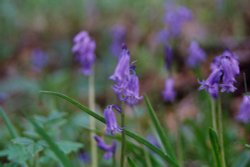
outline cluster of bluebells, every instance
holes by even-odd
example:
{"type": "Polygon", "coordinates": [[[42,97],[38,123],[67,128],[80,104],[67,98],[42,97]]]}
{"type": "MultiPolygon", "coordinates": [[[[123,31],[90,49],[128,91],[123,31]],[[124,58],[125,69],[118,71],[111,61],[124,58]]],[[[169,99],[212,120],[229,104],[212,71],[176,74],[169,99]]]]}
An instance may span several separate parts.
{"type": "MultiPolygon", "coordinates": [[[[165,85],[164,89],[162,93],[164,101],[169,102],[173,102],[175,100],[176,94],[175,90],[174,89],[174,81],[172,77],[170,76],[165,80],[165,85]]],[[[170,74],[171,74],[171,69],[173,61],[173,53],[171,47],[167,46],[165,46],[164,51],[164,55],[165,53],[164,57],[165,63],[166,68],[169,73],[170,74]]]]}
{"type": "Polygon", "coordinates": [[[37,48],[33,50],[31,54],[31,62],[33,70],[38,72],[42,70],[48,63],[48,56],[42,49],[38,48],[37,48]]]}
{"type": "Polygon", "coordinates": [[[239,63],[236,56],[231,51],[227,50],[220,54],[222,55],[216,57],[211,65],[211,69],[212,71],[208,78],[207,79],[200,82],[199,80],[200,85],[199,90],[205,89],[213,98],[217,98],[219,92],[234,92],[236,89],[234,85],[235,81],[236,82],[235,78],[238,73],[239,75],[240,70],[239,69],[239,63]]]}
{"type": "Polygon", "coordinates": [[[249,123],[250,121],[250,98],[249,96],[245,96],[244,95],[243,100],[241,104],[239,113],[237,114],[236,119],[240,122],[245,123],[249,123]]]}
{"type": "Polygon", "coordinates": [[[120,57],[121,50],[121,46],[124,41],[125,41],[126,35],[126,30],[124,26],[120,25],[115,25],[114,27],[113,25],[111,32],[112,42],[110,48],[111,53],[115,56],[118,57],[120,57]]]}
{"type": "Polygon", "coordinates": [[[73,40],[74,44],[72,51],[74,54],[77,62],[80,64],[81,68],[81,72],[85,75],[90,75],[92,72],[92,66],[94,65],[95,59],[95,50],[96,46],[95,41],[92,40],[89,35],[88,32],[84,31],[82,31],[75,36],[73,40]]]}
{"type": "Polygon", "coordinates": [[[95,141],[96,139],[97,145],[98,147],[105,152],[104,157],[105,159],[109,159],[112,158],[112,157],[115,153],[117,145],[116,141],[113,141],[111,145],[106,144],[103,139],[98,136],[94,136],[95,141]]]}
{"type": "Polygon", "coordinates": [[[110,77],[110,79],[114,82],[113,89],[119,100],[131,106],[137,104],[142,98],[143,97],[139,95],[139,80],[137,76],[135,71],[135,67],[134,63],[130,64],[130,54],[125,44],[123,44],[122,48],[122,52],[117,65],[114,72],[110,77]]]}
{"type": "Polygon", "coordinates": [[[192,68],[195,68],[196,67],[206,59],[206,55],[202,48],[201,49],[199,45],[196,41],[192,41],[190,44],[190,45],[188,49],[188,54],[187,65],[192,68]]]}

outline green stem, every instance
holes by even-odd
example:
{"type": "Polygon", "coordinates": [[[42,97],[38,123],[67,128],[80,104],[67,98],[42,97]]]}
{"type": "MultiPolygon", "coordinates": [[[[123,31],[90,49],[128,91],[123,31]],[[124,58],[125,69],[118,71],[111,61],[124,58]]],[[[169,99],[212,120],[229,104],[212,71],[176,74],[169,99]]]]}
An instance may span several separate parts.
{"type": "Polygon", "coordinates": [[[180,132],[181,126],[180,121],[176,112],[174,114],[176,122],[176,143],[177,155],[179,163],[179,166],[182,167],[183,165],[183,154],[181,142],[181,137],[180,132]]]}
{"type": "MultiPolygon", "coordinates": [[[[94,71],[93,74],[89,76],[89,106],[92,111],[95,111],[95,90],[94,81],[95,83],[94,78],[94,71]]],[[[94,140],[94,134],[95,136],[94,132],[90,132],[91,151],[91,166],[94,167],[98,167],[98,157],[96,144],[94,140]]],[[[90,129],[95,130],[96,128],[95,124],[95,120],[94,118],[90,116],[89,118],[90,120],[90,129]]]]}
{"type": "Polygon", "coordinates": [[[125,153],[126,142],[125,131],[124,132],[125,126],[125,114],[123,110],[122,109],[121,116],[121,120],[122,134],[122,141],[121,145],[122,143],[121,153],[121,157],[120,166],[123,167],[124,167],[125,153]]]}
{"type": "Polygon", "coordinates": [[[218,101],[218,119],[217,117],[218,123],[218,135],[220,146],[221,162],[222,160],[222,167],[226,167],[225,155],[224,148],[223,130],[223,122],[222,113],[221,102],[221,98],[219,94],[218,101]]]}
{"type": "Polygon", "coordinates": [[[211,97],[211,108],[212,112],[211,110],[212,118],[212,125],[213,129],[217,132],[217,122],[216,111],[216,107],[214,99],[211,97]]]}
{"type": "Polygon", "coordinates": [[[112,167],[116,167],[116,161],[115,154],[113,154],[112,161],[112,167]]]}
{"type": "Polygon", "coordinates": [[[12,138],[14,138],[18,137],[17,131],[16,130],[8,117],[2,108],[0,106],[0,115],[2,118],[4,122],[7,127],[12,138]]]}

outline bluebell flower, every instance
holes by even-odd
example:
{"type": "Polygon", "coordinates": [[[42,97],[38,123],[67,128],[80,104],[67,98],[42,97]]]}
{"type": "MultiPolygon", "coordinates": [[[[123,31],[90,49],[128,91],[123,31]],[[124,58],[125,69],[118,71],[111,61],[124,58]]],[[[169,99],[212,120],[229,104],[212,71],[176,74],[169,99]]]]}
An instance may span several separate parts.
{"type": "Polygon", "coordinates": [[[187,62],[188,66],[193,68],[196,67],[202,62],[206,59],[206,55],[204,51],[203,52],[203,48],[202,50],[199,45],[196,41],[192,41],[190,44],[188,51],[188,57],[187,62]]]}
{"type": "Polygon", "coordinates": [[[204,89],[208,92],[209,92],[212,97],[215,98],[218,96],[219,91],[222,92],[234,92],[236,89],[234,85],[235,81],[236,82],[235,78],[238,73],[239,75],[239,63],[235,55],[231,52],[227,50],[222,53],[222,55],[216,57],[212,63],[211,66],[212,73],[209,76],[207,80],[198,83],[202,84],[201,85],[199,89],[200,90],[204,89]]]}
{"type": "Polygon", "coordinates": [[[111,33],[112,39],[112,44],[111,42],[110,50],[113,55],[117,57],[118,57],[122,56],[120,55],[121,51],[121,47],[119,46],[121,46],[124,41],[125,43],[126,34],[126,30],[124,26],[120,25],[114,25],[116,26],[112,27],[111,33]]]}
{"type": "Polygon", "coordinates": [[[170,35],[176,36],[180,34],[182,26],[188,21],[192,19],[192,14],[191,10],[190,10],[186,7],[182,6],[178,7],[173,7],[175,6],[169,5],[171,6],[166,9],[166,12],[164,20],[168,28],[168,31],[172,34],[170,35]]]}
{"type": "Polygon", "coordinates": [[[111,145],[106,144],[103,139],[98,136],[94,136],[95,141],[96,139],[97,145],[98,147],[105,152],[104,157],[104,159],[108,159],[113,158],[111,157],[115,154],[116,150],[117,144],[114,140],[111,145]]]}
{"type": "Polygon", "coordinates": [[[46,53],[42,50],[38,48],[37,48],[33,50],[31,55],[31,59],[32,67],[34,71],[41,71],[48,63],[48,57],[47,53],[46,53]]]}
{"type": "Polygon", "coordinates": [[[171,68],[173,60],[173,52],[171,47],[166,45],[165,44],[164,51],[164,57],[166,69],[169,70],[167,71],[171,70],[171,68]]]}
{"type": "Polygon", "coordinates": [[[126,45],[123,45],[122,54],[116,67],[114,74],[110,76],[110,79],[114,81],[113,89],[119,100],[124,102],[129,105],[133,105],[137,104],[141,98],[143,97],[139,96],[139,80],[135,72],[135,66],[134,64],[130,64],[130,55],[128,50],[127,49],[126,45]]]}
{"type": "Polygon", "coordinates": [[[175,90],[174,89],[174,80],[171,78],[167,78],[169,79],[166,79],[165,83],[165,87],[163,93],[162,92],[164,100],[167,102],[173,102],[175,100],[176,94],[175,90]]]}
{"type": "Polygon", "coordinates": [[[82,31],[75,36],[73,41],[74,43],[74,47],[73,45],[72,52],[74,53],[76,60],[77,60],[81,67],[81,72],[85,75],[91,75],[92,71],[92,66],[94,65],[95,59],[95,50],[96,46],[95,41],[92,40],[89,35],[88,32],[84,31],[82,31]]]}
{"type": "Polygon", "coordinates": [[[113,110],[114,109],[118,111],[119,112],[121,112],[120,108],[119,110],[117,109],[118,107],[113,106],[115,105],[109,105],[105,108],[104,112],[104,116],[106,125],[106,132],[109,134],[114,135],[115,133],[119,133],[121,132],[121,128],[118,126],[115,114],[113,110]]]}
{"type": "Polygon", "coordinates": [[[249,96],[245,96],[244,95],[243,100],[240,106],[240,109],[236,117],[236,119],[240,122],[245,123],[249,123],[250,121],[250,98],[249,96]]]}

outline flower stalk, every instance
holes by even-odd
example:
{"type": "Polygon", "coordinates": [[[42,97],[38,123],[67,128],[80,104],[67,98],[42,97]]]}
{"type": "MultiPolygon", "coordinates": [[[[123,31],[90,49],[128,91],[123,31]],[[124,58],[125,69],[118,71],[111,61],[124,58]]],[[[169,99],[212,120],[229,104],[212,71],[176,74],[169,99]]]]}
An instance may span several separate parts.
{"type": "MultiPolygon", "coordinates": [[[[89,79],[89,85],[88,89],[89,99],[88,98],[89,102],[89,106],[92,111],[95,111],[95,90],[94,81],[95,83],[94,78],[94,74],[93,74],[91,75],[90,75],[88,79],[89,79]]],[[[94,140],[94,136],[95,136],[94,132],[90,132],[91,149],[91,166],[94,167],[98,167],[98,159],[97,148],[94,140]]],[[[91,130],[95,130],[96,126],[95,125],[95,120],[94,118],[90,116],[89,118],[90,120],[90,128],[91,130]]]]}
{"type": "Polygon", "coordinates": [[[121,145],[122,143],[121,150],[121,157],[120,166],[123,167],[124,167],[125,156],[126,142],[126,138],[124,130],[125,126],[125,114],[123,108],[123,106],[121,106],[122,110],[121,115],[121,120],[122,134],[122,141],[121,145]]]}

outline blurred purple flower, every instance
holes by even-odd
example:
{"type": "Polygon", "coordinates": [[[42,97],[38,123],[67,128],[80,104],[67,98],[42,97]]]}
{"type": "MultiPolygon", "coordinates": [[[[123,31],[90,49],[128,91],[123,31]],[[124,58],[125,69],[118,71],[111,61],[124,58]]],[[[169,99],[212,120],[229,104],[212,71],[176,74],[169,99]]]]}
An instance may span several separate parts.
{"type": "Polygon", "coordinates": [[[104,112],[104,116],[106,124],[106,133],[113,135],[116,133],[117,133],[121,132],[121,128],[118,126],[115,114],[113,110],[113,109],[117,110],[118,112],[122,112],[119,108],[119,110],[116,108],[118,107],[113,105],[109,105],[105,108],[104,112]]]}
{"type": "Polygon", "coordinates": [[[156,43],[167,44],[168,44],[168,43],[170,36],[169,31],[168,31],[165,29],[162,30],[157,33],[156,32],[155,41],[156,43]]]}
{"type": "Polygon", "coordinates": [[[188,66],[193,68],[196,67],[202,62],[206,59],[206,55],[204,51],[203,52],[203,48],[202,50],[199,45],[196,41],[192,41],[190,44],[188,51],[188,57],[187,62],[188,66]]]}
{"type": "Polygon", "coordinates": [[[173,55],[172,48],[169,46],[165,45],[164,50],[164,57],[166,69],[169,71],[171,70],[171,68],[173,60],[173,55]]]}
{"type": "Polygon", "coordinates": [[[146,137],[149,142],[155,146],[159,148],[160,148],[160,144],[154,135],[150,134],[148,135],[146,136],[148,137],[146,137]]]}
{"type": "Polygon", "coordinates": [[[112,38],[112,43],[110,47],[110,50],[113,55],[117,57],[118,57],[122,56],[120,55],[121,51],[122,50],[120,46],[121,46],[124,41],[125,43],[126,34],[126,30],[124,26],[120,25],[117,25],[113,27],[112,28],[111,34],[112,38]]]}
{"type": "Polygon", "coordinates": [[[32,67],[34,71],[41,71],[48,63],[48,55],[42,50],[38,48],[36,49],[35,49],[32,51],[31,58],[32,67]]]}
{"type": "Polygon", "coordinates": [[[90,155],[86,152],[80,152],[78,156],[81,161],[87,164],[90,162],[90,155]]]}
{"type": "Polygon", "coordinates": [[[3,104],[9,97],[10,96],[6,93],[2,92],[0,92],[0,104],[3,104]]]}
{"type": "Polygon", "coordinates": [[[104,157],[104,159],[108,159],[113,158],[111,157],[115,154],[116,150],[117,144],[114,140],[111,145],[107,145],[104,141],[103,139],[98,136],[94,136],[95,141],[96,139],[97,145],[98,147],[105,152],[104,157]]]}
{"type": "Polygon", "coordinates": [[[171,78],[167,78],[169,79],[166,79],[165,83],[165,87],[163,93],[162,92],[164,100],[167,102],[173,102],[175,100],[176,94],[175,90],[174,89],[174,80],[171,78]]]}
{"type": "Polygon", "coordinates": [[[75,36],[73,40],[74,44],[72,51],[75,56],[76,60],[78,61],[81,66],[81,72],[85,75],[91,75],[92,71],[92,66],[94,65],[95,59],[95,50],[96,46],[95,41],[92,40],[89,35],[88,32],[84,31],[82,31],[75,36]]]}
{"type": "Polygon", "coordinates": [[[125,44],[123,44],[121,57],[120,58],[115,70],[114,74],[110,76],[110,79],[114,81],[113,89],[119,100],[124,102],[129,105],[133,105],[137,104],[141,98],[143,97],[139,96],[139,80],[135,72],[135,65],[130,65],[130,55],[125,44]]]}
{"type": "Polygon", "coordinates": [[[237,59],[235,55],[231,52],[227,50],[222,53],[222,55],[216,57],[211,65],[211,68],[212,72],[209,76],[207,80],[199,82],[201,85],[199,89],[200,90],[205,89],[213,98],[217,98],[218,94],[219,91],[224,92],[234,92],[236,89],[233,84],[236,82],[235,77],[239,72],[239,64],[237,59]],[[221,88],[220,90],[218,89],[221,88]]]}
{"type": "Polygon", "coordinates": [[[245,123],[249,123],[250,121],[250,97],[248,96],[244,96],[243,99],[242,104],[241,102],[240,110],[237,115],[236,118],[239,122],[245,123]]]}
{"type": "Polygon", "coordinates": [[[192,18],[192,11],[186,7],[185,6],[175,7],[172,5],[170,5],[170,6],[166,8],[166,11],[164,19],[166,26],[167,24],[168,30],[173,36],[178,36],[180,33],[182,27],[186,22],[191,20],[192,18]]]}

